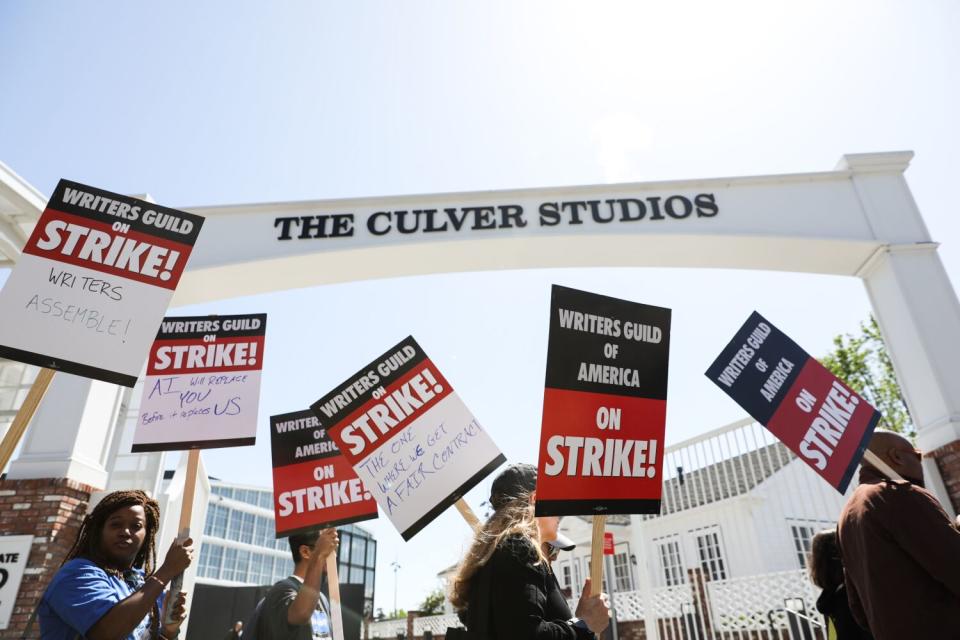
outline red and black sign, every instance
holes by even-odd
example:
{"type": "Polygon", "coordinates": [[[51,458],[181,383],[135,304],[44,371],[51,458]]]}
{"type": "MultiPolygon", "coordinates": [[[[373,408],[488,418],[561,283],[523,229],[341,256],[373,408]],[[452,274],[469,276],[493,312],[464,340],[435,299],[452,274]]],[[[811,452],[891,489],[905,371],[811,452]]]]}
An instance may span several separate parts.
{"type": "Polygon", "coordinates": [[[204,220],[201,216],[61,179],[23,249],[23,255],[0,293],[3,321],[0,325],[0,357],[130,387],[135,385],[149,344],[186,266],[204,220]]]}
{"type": "Polygon", "coordinates": [[[413,338],[407,337],[310,406],[319,424],[325,427],[404,540],[409,540],[506,460],[457,395],[451,384],[413,338]]]}
{"type": "Polygon", "coordinates": [[[627,301],[554,285],[552,290],[550,326],[537,488],[536,515],[634,514],[659,513],[662,488],[661,478],[665,424],[671,310],[627,301]]]}
{"type": "Polygon", "coordinates": [[[318,528],[336,526],[377,518],[377,504],[320,422],[310,410],[305,410],[270,417],[276,532],[278,538],[318,528]]]}
{"type": "Polygon", "coordinates": [[[754,312],[705,374],[792,451],[841,493],[845,491],[882,414],[758,313],[754,312]]]}
{"type": "Polygon", "coordinates": [[[48,258],[172,290],[176,288],[203,223],[203,217],[66,180],[61,180],[35,229],[24,248],[24,253],[48,258]]]}

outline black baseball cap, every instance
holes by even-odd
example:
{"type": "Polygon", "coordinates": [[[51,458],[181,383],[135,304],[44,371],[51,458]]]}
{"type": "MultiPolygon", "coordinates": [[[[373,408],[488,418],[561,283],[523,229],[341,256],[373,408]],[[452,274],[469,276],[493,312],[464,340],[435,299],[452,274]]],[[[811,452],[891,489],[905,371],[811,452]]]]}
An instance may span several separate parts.
{"type": "Polygon", "coordinates": [[[517,497],[531,493],[536,489],[537,471],[535,466],[525,463],[515,463],[505,468],[494,480],[491,487],[491,492],[489,502],[496,511],[501,508],[517,497]]]}

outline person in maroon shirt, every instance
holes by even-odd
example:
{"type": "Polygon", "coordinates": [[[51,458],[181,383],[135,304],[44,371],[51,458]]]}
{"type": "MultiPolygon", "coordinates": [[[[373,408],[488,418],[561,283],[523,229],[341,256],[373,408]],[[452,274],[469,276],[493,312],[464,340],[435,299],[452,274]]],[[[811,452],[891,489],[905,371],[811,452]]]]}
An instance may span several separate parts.
{"type": "Polygon", "coordinates": [[[933,495],[924,489],[920,452],[904,437],[892,432],[878,431],[872,437],[868,448],[904,478],[901,482],[890,480],[864,460],[861,469],[859,483],[840,515],[838,530],[850,610],[859,625],[870,630],[876,640],[932,639],[941,640],[960,639],[960,532],[933,495]]]}

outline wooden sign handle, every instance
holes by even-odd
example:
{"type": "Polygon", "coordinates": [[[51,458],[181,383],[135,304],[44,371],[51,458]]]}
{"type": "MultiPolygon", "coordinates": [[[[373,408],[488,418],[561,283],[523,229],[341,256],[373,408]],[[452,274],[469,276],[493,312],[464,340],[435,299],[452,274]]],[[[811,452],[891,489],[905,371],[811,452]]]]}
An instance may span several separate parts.
{"type": "MultiPolygon", "coordinates": [[[[182,497],[177,540],[181,542],[189,538],[198,472],[200,451],[196,449],[191,449],[188,454],[187,469],[182,497]]],[[[174,597],[182,590],[184,577],[182,572],[172,580],[169,587],[169,591],[174,597]]],[[[172,620],[172,607],[164,613],[164,624],[171,624],[172,620]]]]}
{"type": "Polygon", "coordinates": [[[470,506],[466,503],[464,499],[460,498],[454,503],[457,509],[469,525],[475,532],[479,532],[482,526],[481,522],[470,506]]]}
{"type": "Polygon", "coordinates": [[[55,371],[47,368],[41,368],[28,393],[3,439],[0,443],[0,472],[4,471],[35,413],[53,378],[55,371]]]}
{"type": "Polygon", "coordinates": [[[326,567],[330,600],[330,622],[332,629],[334,640],[344,640],[343,631],[341,602],[336,553],[331,553],[327,558],[326,563],[326,567]]]}
{"type": "Polygon", "coordinates": [[[591,552],[591,569],[590,573],[592,594],[597,595],[602,592],[603,568],[603,551],[606,515],[593,515],[593,526],[591,552]]]}
{"type": "Polygon", "coordinates": [[[884,461],[868,449],[864,453],[863,459],[882,473],[891,480],[899,482],[905,482],[904,478],[895,471],[884,461]]]}

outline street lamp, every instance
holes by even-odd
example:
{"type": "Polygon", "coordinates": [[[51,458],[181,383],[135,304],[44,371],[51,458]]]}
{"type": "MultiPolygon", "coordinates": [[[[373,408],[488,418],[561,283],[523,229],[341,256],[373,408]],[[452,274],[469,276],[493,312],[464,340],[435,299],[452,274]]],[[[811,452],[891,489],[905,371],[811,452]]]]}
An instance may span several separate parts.
{"type": "Polygon", "coordinates": [[[397,594],[398,578],[397,573],[401,566],[396,560],[389,565],[393,568],[395,580],[394,581],[394,618],[396,618],[398,612],[397,605],[397,594]]]}

